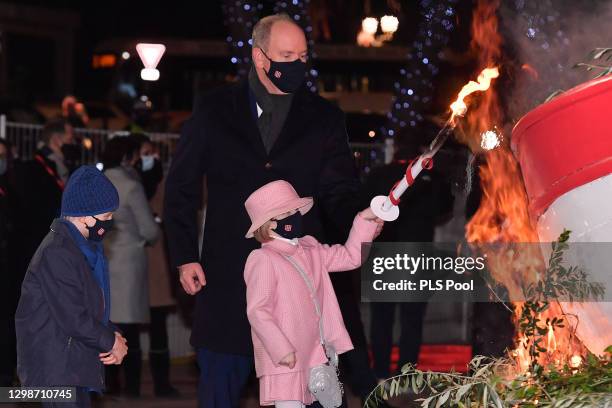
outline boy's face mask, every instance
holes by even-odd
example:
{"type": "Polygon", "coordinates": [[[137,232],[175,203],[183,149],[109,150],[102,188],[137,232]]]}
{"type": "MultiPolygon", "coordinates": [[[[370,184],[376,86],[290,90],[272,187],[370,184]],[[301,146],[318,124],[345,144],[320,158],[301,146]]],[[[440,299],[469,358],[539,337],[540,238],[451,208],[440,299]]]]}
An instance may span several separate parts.
{"type": "Polygon", "coordinates": [[[102,241],[105,236],[113,227],[114,223],[114,219],[106,220],[101,220],[92,215],[92,217],[97,222],[91,227],[86,224],[86,227],[89,232],[88,239],[92,241],[98,242],[102,241]]]}
{"type": "Polygon", "coordinates": [[[290,239],[297,238],[301,237],[303,235],[302,230],[302,215],[299,211],[295,211],[297,212],[285,218],[279,220],[275,220],[277,224],[276,228],[274,230],[276,233],[284,238],[290,239]]]}

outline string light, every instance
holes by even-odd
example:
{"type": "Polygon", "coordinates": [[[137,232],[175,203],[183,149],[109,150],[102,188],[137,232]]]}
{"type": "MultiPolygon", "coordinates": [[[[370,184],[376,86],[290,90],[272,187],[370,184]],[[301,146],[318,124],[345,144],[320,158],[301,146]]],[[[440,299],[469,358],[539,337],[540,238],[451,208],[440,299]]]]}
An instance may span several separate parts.
{"type": "Polygon", "coordinates": [[[419,4],[422,21],[419,26],[417,38],[412,45],[412,49],[407,56],[407,65],[400,70],[400,80],[395,88],[395,96],[386,125],[382,128],[383,134],[392,137],[404,126],[415,127],[424,120],[423,114],[431,102],[430,96],[433,91],[433,80],[439,71],[440,51],[448,42],[450,32],[454,29],[453,18],[456,12],[454,6],[457,0],[436,1],[432,0],[420,0],[419,4]]]}
{"type": "Polygon", "coordinates": [[[251,47],[245,44],[252,45],[251,36],[252,30],[254,26],[259,19],[259,12],[263,9],[263,5],[254,0],[252,1],[227,1],[221,6],[225,17],[225,24],[230,34],[226,37],[226,41],[230,46],[231,52],[230,61],[236,68],[236,73],[239,78],[246,77],[251,67],[251,47]]]}

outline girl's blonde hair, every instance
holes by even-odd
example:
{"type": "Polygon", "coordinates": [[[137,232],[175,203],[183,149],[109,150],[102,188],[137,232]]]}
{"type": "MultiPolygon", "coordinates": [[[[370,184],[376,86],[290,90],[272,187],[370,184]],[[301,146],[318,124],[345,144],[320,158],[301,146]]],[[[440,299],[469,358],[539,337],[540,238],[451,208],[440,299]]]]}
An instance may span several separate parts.
{"type": "Polygon", "coordinates": [[[264,223],[264,224],[254,231],[254,238],[259,242],[263,244],[272,240],[272,238],[270,235],[270,230],[269,226],[274,221],[270,220],[264,223]]]}

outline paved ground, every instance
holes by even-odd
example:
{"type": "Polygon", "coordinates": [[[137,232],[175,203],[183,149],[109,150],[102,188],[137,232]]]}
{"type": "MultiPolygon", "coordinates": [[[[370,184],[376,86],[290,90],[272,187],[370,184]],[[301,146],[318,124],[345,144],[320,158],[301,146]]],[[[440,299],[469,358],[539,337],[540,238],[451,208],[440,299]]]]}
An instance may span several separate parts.
{"type": "MultiPolygon", "coordinates": [[[[195,366],[189,364],[173,365],[171,375],[173,384],[182,393],[182,397],[178,399],[163,399],[154,397],[153,392],[152,380],[145,362],[143,370],[142,396],[138,399],[127,399],[118,397],[114,398],[106,397],[93,403],[94,408],[120,408],[124,407],[131,408],[193,408],[197,407],[197,396],[196,392],[197,380],[197,372],[195,366]]],[[[255,378],[249,385],[241,402],[241,408],[259,408],[259,402],[257,394],[257,383],[255,378]]],[[[349,408],[360,408],[360,404],[359,399],[348,394],[349,408]]],[[[12,407],[16,408],[37,407],[37,404],[0,404],[0,407],[12,407]]]]}

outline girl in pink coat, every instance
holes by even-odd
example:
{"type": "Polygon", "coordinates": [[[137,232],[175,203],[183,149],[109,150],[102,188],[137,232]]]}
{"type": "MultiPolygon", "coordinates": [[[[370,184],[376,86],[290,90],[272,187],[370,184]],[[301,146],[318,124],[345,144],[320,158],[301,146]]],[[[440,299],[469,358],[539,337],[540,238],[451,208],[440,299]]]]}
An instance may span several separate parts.
{"type": "Polygon", "coordinates": [[[338,355],[351,350],[353,346],[345,327],[328,272],[347,271],[359,267],[361,263],[361,242],[371,242],[383,223],[367,208],[356,216],[346,245],[323,245],[311,236],[301,236],[301,217],[311,209],[313,204],[312,198],[300,198],[289,182],[280,180],[266,184],[248,197],[245,206],[252,224],[245,237],[255,237],[263,246],[251,252],[246,262],[244,275],[247,288],[247,313],[252,331],[256,372],[260,382],[260,404],[287,408],[299,408],[315,401],[308,388],[310,369],[328,361],[320,338],[319,319],[312,297],[313,292],[319,305],[325,341],[334,347],[338,355]],[[301,267],[312,284],[312,292],[301,274],[292,262],[301,267]]]}

